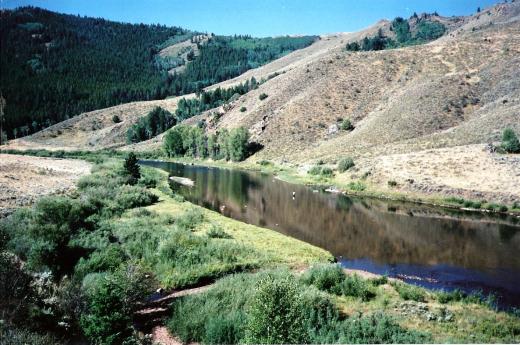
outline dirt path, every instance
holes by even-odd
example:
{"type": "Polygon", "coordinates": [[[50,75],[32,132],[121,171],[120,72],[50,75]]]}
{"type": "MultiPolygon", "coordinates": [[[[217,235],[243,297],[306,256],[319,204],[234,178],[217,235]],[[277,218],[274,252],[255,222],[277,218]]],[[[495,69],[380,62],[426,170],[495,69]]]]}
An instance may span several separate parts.
{"type": "Polygon", "coordinates": [[[153,344],[172,345],[182,344],[182,342],[176,337],[170,334],[167,328],[164,324],[165,318],[168,316],[169,306],[175,299],[204,292],[208,290],[213,284],[172,292],[147,304],[140,310],[135,313],[135,319],[140,324],[140,328],[142,329],[147,333],[151,334],[153,344]]]}
{"type": "Polygon", "coordinates": [[[75,184],[80,177],[89,173],[91,168],[91,164],[87,162],[79,160],[48,158],[16,155],[0,154],[0,217],[7,215],[19,207],[29,205],[42,196],[57,194],[65,194],[75,189],[75,184]]]}

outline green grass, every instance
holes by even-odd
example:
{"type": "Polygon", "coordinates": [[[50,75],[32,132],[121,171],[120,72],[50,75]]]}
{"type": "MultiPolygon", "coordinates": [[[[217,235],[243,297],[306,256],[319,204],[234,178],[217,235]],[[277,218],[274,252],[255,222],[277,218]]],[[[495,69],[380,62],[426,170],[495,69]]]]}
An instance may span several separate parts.
{"type": "Polygon", "coordinates": [[[392,282],[391,284],[396,290],[401,298],[405,300],[410,300],[418,302],[424,302],[426,299],[426,294],[425,289],[412,285],[399,282],[392,282]]]}
{"type": "Polygon", "coordinates": [[[172,333],[177,335],[183,342],[224,343],[232,344],[241,343],[416,343],[428,342],[431,338],[427,333],[410,330],[400,326],[391,316],[379,313],[367,315],[354,315],[350,317],[343,316],[332,301],[334,297],[307,285],[287,270],[279,270],[250,274],[241,274],[222,279],[208,291],[198,295],[188,296],[176,301],[172,307],[173,312],[169,327],[172,333]]]}

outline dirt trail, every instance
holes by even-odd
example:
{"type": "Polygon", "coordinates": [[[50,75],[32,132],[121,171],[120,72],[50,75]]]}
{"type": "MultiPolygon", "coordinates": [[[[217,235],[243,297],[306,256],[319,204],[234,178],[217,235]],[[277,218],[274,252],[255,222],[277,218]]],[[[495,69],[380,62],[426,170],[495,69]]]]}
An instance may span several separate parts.
{"type": "Polygon", "coordinates": [[[202,293],[206,291],[214,285],[212,284],[184,290],[174,291],[160,298],[148,303],[140,310],[135,313],[135,319],[145,333],[151,334],[153,343],[165,345],[172,345],[183,344],[178,338],[171,335],[165,325],[163,324],[168,315],[170,305],[175,299],[191,295],[202,293]]]}

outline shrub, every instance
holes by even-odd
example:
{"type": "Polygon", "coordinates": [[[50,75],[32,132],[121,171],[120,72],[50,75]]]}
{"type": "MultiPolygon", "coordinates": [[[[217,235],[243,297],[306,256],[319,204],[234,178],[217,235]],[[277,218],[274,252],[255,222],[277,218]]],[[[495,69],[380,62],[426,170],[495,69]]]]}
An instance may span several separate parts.
{"type": "Polygon", "coordinates": [[[445,199],[446,202],[456,204],[460,204],[460,205],[464,204],[465,200],[463,198],[453,197],[449,197],[445,199]]]}
{"type": "Polygon", "coordinates": [[[199,224],[203,222],[204,218],[204,213],[198,208],[194,207],[191,208],[175,220],[175,223],[178,229],[185,230],[194,230],[199,224]]]}
{"type": "Polygon", "coordinates": [[[349,119],[345,119],[341,122],[340,127],[341,130],[349,131],[354,129],[354,128],[350,120],[349,119]]]}
{"type": "Polygon", "coordinates": [[[383,343],[427,343],[431,341],[431,336],[426,333],[415,331],[410,331],[402,327],[397,323],[393,321],[391,317],[381,313],[378,313],[370,316],[358,318],[350,318],[346,320],[338,326],[339,339],[338,343],[347,343],[351,344],[358,343],[366,343],[370,344],[383,343]]]}
{"type": "Polygon", "coordinates": [[[363,191],[367,188],[366,187],[363,183],[358,181],[359,182],[350,182],[347,186],[350,190],[355,191],[363,191]]]}
{"type": "Polygon", "coordinates": [[[261,160],[256,163],[262,166],[267,166],[272,165],[272,162],[271,162],[267,160],[261,160]]]}
{"type": "Polygon", "coordinates": [[[316,265],[307,270],[302,277],[301,280],[304,284],[312,285],[321,290],[333,293],[338,295],[342,293],[341,289],[341,285],[345,278],[345,275],[340,265],[316,265]]]}
{"type": "Polygon", "coordinates": [[[456,289],[450,292],[442,290],[438,292],[437,292],[436,296],[439,303],[445,304],[454,301],[461,301],[465,299],[466,298],[466,294],[460,290],[456,289]]]}
{"type": "Polygon", "coordinates": [[[517,136],[514,131],[510,128],[506,128],[503,133],[502,140],[502,147],[506,152],[511,153],[520,153],[520,142],[517,136]]]}
{"type": "Polygon", "coordinates": [[[261,101],[267,98],[269,96],[265,93],[261,93],[259,96],[259,100],[261,100],[261,101]]]}
{"type": "Polygon", "coordinates": [[[308,172],[308,174],[313,175],[320,175],[322,171],[322,167],[317,165],[312,167],[311,167],[308,172]]]}
{"type": "Polygon", "coordinates": [[[426,297],[425,293],[423,289],[409,284],[405,284],[400,282],[392,282],[391,284],[396,290],[402,299],[407,300],[411,300],[419,302],[424,302],[426,297]]]}
{"type": "Polygon", "coordinates": [[[232,236],[227,233],[221,228],[215,225],[212,225],[212,226],[208,232],[207,231],[207,236],[211,238],[229,239],[233,238],[232,236]]]}
{"type": "Polygon", "coordinates": [[[371,279],[369,281],[373,286],[377,286],[387,284],[388,282],[388,276],[384,275],[379,277],[371,279]]]}
{"type": "Polygon", "coordinates": [[[127,257],[120,245],[111,244],[107,247],[92,253],[88,259],[81,258],[75,267],[75,275],[81,279],[88,274],[108,271],[112,272],[119,268],[120,265],[126,261],[127,257]]]}
{"type": "Polygon", "coordinates": [[[387,182],[389,187],[395,187],[399,184],[394,180],[390,180],[387,182]]]}
{"type": "Polygon", "coordinates": [[[118,115],[114,115],[112,118],[113,123],[117,123],[116,124],[121,122],[121,120],[118,115]]]}
{"type": "Polygon", "coordinates": [[[100,277],[94,281],[87,292],[87,297],[88,303],[87,312],[81,316],[80,323],[84,333],[91,341],[97,344],[120,344],[126,339],[132,336],[133,332],[132,323],[132,317],[138,306],[138,303],[151,291],[153,284],[149,274],[146,274],[142,269],[137,266],[130,265],[111,274],[100,277]]]}
{"type": "Polygon", "coordinates": [[[463,206],[469,208],[480,209],[482,205],[480,202],[476,202],[467,200],[465,200],[463,204],[463,206]]]}
{"type": "Polygon", "coordinates": [[[298,287],[293,277],[289,276],[283,279],[277,279],[272,276],[268,275],[259,281],[255,289],[255,293],[249,309],[249,319],[246,328],[246,342],[253,344],[283,344],[287,343],[292,344],[308,342],[308,336],[302,306],[302,300],[298,293],[298,287]]]}
{"type": "Polygon", "coordinates": [[[331,177],[333,176],[333,172],[331,168],[327,167],[323,167],[321,170],[321,175],[325,177],[331,177]]]}
{"type": "Polygon", "coordinates": [[[247,110],[247,108],[243,106],[240,108],[240,112],[246,112],[247,110]]]}
{"type": "Polygon", "coordinates": [[[347,275],[341,286],[341,293],[346,296],[349,296],[361,298],[364,301],[368,301],[375,297],[376,295],[373,289],[371,284],[367,281],[364,280],[354,273],[353,275],[347,275]]]}
{"type": "Polygon", "coordinates": [[[355,166],[355,164],[352,158],[348,157],[340,160],[338,164],[338,170],[342,173],[350,169],[355,166]]]}

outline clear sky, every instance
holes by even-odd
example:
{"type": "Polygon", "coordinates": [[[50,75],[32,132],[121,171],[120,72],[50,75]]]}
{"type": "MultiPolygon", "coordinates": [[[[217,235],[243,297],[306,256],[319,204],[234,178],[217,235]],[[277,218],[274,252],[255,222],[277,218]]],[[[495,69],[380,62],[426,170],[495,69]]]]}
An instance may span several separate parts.
{"type": "Polygon", "coordinates": [[[157,23],[182,27],[193,30],[212,32],[218,34],[250,34],[254,36],[268,36],[290,34],[318,34],[359,30],[383,18],[391,19],[397,16],[407,17],[416,12],[437,12],[442,15],[467,15],[475,12],[478,7],[485,8],[499,1],[493,0],[0,0],[2,8],[14,8],[19,6],[30,5],[46,8],[50,10],[64,13],[85,15],[119,21],[137,23],[157,23]]]}

